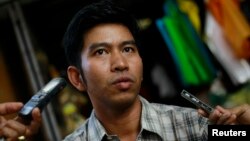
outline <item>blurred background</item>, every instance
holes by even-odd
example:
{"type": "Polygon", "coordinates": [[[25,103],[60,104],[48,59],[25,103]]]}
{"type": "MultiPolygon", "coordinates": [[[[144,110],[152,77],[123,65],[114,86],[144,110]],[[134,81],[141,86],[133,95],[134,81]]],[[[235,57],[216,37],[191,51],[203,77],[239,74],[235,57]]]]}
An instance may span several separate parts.
{"type": "MultiPolygon", "coordinates": [[[[250,103],[250,17],[250,1],[244,0],[159,0],[155,1],[145,0],[113,0],[116,4],[125,8],[133,14],[137,19],[141,29],[141,54],[144,65],[144,79],[140,94],[151,102],[163,103],[196,108],[195,106],[188,102],[180,96],[181,91],[184,89],[190,92],[206,102],[214,106],[219,104],[226,107],[230,107],[244,103],[250,103]]],[[[20,101],[25,102],[52,78],[60,76],[67,79],[65,73],[67,65],[61,43],[62,37],[70,20],[76,12],[84,6],[96,0],[0,0],[0,102],[13,101],[20,101]]],[[[35,140],[48,141],[60,140],[80,125],[90,114],[92,107],[87,95],[79,93],[69,85],[61,93],[56,96],[43,112],[43,125],[35,140]]]]}

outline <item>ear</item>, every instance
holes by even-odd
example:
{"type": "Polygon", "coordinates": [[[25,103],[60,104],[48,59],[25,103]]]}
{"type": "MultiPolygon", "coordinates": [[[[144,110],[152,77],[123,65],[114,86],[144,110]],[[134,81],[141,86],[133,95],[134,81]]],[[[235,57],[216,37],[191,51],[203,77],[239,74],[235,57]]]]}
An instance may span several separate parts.
{"type": "Polygon", "coordinates": [[[85,91],[86,89],[84,81],[83,82],[82,77],[80,71],[81,70],[79,70],[74,66],[69,66],[67,70],[67,72],[68,78],[72,85],[80,91],[85,91]]]}

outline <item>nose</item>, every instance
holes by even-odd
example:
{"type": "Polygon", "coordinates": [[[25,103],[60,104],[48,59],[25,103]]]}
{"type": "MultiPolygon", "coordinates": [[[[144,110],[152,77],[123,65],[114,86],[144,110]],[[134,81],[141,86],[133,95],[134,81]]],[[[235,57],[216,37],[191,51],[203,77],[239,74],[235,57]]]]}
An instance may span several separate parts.
{"type": "Polygon", "coordinates": [[[117,52],[113,54],[111,58],[111,70],[112,72],[123,71],[128,70],[129,66],[128,68],[128,61],[125,55],[121,52],[117,52]]]}

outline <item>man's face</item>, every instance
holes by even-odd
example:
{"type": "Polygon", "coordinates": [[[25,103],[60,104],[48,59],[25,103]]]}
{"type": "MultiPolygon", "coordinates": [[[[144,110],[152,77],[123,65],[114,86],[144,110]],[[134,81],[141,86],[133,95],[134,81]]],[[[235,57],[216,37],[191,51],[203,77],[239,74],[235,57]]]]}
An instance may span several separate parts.
{"type": "Polygon", "coordinates": [[[139,92],[141,84],[142,78],[142,61],[137,48],[133,37],[129,30],[125,26],[118,24],[101,24],[89,30],[85,35],[84,40],[83,49],[81,53],[82,68],[87,91],[94,107],[99,106],[99,107],[108,106],[115,107],[128,106],[132,104],[135,100],[139,92]]]}

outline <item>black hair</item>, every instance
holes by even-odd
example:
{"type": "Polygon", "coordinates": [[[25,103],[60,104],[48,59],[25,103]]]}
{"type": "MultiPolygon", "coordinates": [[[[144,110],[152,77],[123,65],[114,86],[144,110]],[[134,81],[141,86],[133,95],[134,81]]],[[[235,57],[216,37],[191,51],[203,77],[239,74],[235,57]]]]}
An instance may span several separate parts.
{"type": "Polygon", "coordinates": [[[139,28],[135,18],[127,11],[124,9],[115,5],[115,4],[110,1],[107,1],[103,0],[105,1],[100,1],[86,6],[79,10],[75,15],[68,26],[68,27],[63,38],[63,45],[66,57],[68,61],[69,65],[73,65],[77,67],[81,67],[79,66],[81,62],[80,55],[83,45],[83,38],[86,32],[90,30],[92,28],[99,24],[106,23],[117,23],[121,24],[125,26],[129,29],[135,40],[137,44],[138,42],[138,38],[139,28]]]}

